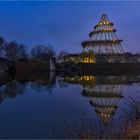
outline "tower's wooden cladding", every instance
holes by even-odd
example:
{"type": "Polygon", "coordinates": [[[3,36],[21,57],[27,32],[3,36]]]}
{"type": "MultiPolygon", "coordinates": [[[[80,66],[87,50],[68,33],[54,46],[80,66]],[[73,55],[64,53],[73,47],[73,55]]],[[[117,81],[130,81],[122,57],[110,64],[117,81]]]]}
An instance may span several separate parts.
{"type": "Polygon", "coordinates": [[[109,20],[106,14],[103,14],[101,17],[100,21],[94,26],[94,30],[93,31],[89,33],[89,40],[82,42],[83,50],[84,51],[92,50],[94,53],[99,54],[122,54],[124,52],[122,47],[121,44],[122,40],[117,37],[116,33],[116,29],[114,28],[114,24],[111,22],[109,20]]]}

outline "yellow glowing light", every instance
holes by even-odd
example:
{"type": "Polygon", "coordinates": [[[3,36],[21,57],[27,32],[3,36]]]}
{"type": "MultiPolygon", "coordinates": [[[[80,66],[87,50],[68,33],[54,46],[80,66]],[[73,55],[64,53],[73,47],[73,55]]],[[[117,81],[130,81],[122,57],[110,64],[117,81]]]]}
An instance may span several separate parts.
{"type": "Polygon", "coordinates": [[[83,81],[89,81],[90,80],[95,81],[96,79],[96,77],[92,76],[81,76],[80,79],[81,81],[85,80],[83,81]]]}
{"type": "Polygon", "coordinates": [[[95,63],[96,62],[95,58],[84,58],[80,60],[82,61],[80,62],[85,63],[95,63]]]}
{"type": "Polygon", "coordinates": [[[113,29],[111,28],[105,28],[107,29],[103,29],[103,31],[113,31],[113,29]]]}

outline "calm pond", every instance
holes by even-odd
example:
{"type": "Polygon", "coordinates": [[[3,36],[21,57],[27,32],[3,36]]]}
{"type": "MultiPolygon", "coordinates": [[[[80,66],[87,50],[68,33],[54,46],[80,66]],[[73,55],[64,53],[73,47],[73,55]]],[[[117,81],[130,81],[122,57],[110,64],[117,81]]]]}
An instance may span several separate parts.
{"type": "Polygon", "coordinates": [[[6,73],[0,75],[0,138],[140,138],[140,75],[123,75],[119,76],[109,75],[72,75],[49,73],[16,74],[15,76],[11,76],[6,73]]]}

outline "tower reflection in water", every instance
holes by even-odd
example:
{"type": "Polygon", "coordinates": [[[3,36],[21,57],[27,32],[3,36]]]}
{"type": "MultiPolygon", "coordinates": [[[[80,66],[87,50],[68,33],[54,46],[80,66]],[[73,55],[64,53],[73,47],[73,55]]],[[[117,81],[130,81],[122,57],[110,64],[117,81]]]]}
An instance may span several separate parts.
{"type": "Polygon", "coordinates": [[[89,104],[93,107],[94,107],[95,112],[98,114],[103,123],[108,123],[112,116],[114,115],[117,108],[117,104],[119,100],[123,97],[122,94],[123,88],[125,87],[121,84],[124,80],[125,82],[125,77],[119,76],[98,76],[97,77],[93,76],[72,76],[70,77],[64,77],[63,81],[64,80],[66,82],[75,83],[79,83],[83,86],[83,90],[82,95],[89,98],[89,104]]]}
{"type": "Polygon", "coordinates": [[[123,86],[118,84],[116,80],[116,83],[113,79],[115,78],[110,76],[111,77],[99,77],[96,79],[97,83],[95,86],[89,85],[85,86],[82,94],[90,98],[90,105],[94,107],[96,112],[98,113],[101,119],[104,123],[107,123],[110,119],[113,114],[114,116],[115,111],[117,107],[117,104],[120,98],[122,98],[122,94],[123,86]]]}

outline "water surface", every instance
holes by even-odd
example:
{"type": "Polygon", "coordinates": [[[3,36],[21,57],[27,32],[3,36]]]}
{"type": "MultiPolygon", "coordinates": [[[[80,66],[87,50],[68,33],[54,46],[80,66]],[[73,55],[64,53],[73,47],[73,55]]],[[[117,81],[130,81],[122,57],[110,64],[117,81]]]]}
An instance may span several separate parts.
{"type": "Polygon", "coordinates": [[[140,113],[140,75],[121,75],[117,76],[111,75],[67,75],[65,74],[57,75],[57,77],[55,73],[43,73],[17,74],[13,77],[5,73],[0,76],[0,138],[140,138],[140,129],[139,127],[140,121],[139,117],[140,113]]]}

